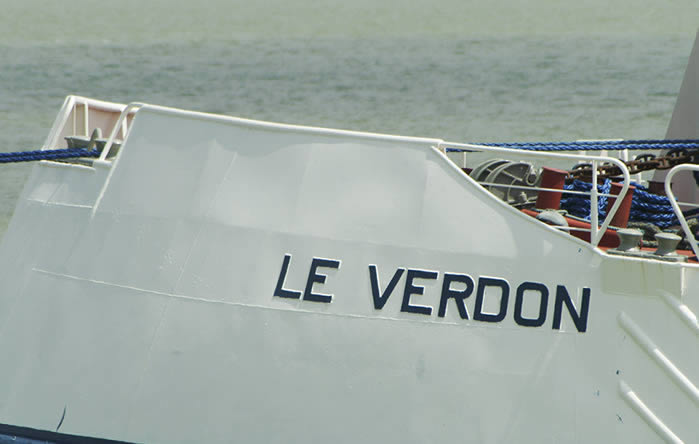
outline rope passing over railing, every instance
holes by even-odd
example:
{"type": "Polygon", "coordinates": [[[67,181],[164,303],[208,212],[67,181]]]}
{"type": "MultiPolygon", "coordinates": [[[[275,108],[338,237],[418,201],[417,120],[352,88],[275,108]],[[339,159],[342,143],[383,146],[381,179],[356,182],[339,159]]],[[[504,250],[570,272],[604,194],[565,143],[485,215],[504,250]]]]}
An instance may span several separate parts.
{"type": "Polygon", "coordinates": [[[16,152],[0,153],[0,163],[11,163],[35,161],[46,160],[54,160],[87,157],[99,157],[100,153],[98,150],[89,150],[85,148],[65,148],[67,149],[44,150],[24,151],[16,152]]]}
{"type": "MultiPolygon", "coordinates": [[[[600,141],[550,142],[498,143],[486,143],[479,146],[539,152],[566,151],[616,151],[646,149],[664,151],[664,155],[656,156],[650,153],[638,156],[633,160],[624,162],[630,175],[652,170],[666,170],[685,163],[699,164],[699,140],[618,140],[608,141],[602,140],[600,141]]],[[[590,164],[577,164],[570,173],[570,178],[590,180],[592,173],[590,164]]],[[[597,167],[597,176],[603,178],[621,175],[619,165],[604,164],[597,167]]],[[[478,145],[474,145],[474,149],[469,149],[446,147],[444,152],[473,152],[478,145]]],[[[695,174],[698,184],[699,182],[699,175],[695,174]]]]}
{"type": "MultiPolygon", "coordinates": [[[[537,151],[593,151],[608,150],[612,151],[619,150],[663,150],[682,149],[686,150],[699,149],[699,140],[591,140],[589,141],[555,142],[518,142],[496,143],[474,143],[474,145],[515,149],[537,151]]],[[[455,151],[460,152],[466,150],[451,148],[447,148],[446,152],[455,151]]]]}

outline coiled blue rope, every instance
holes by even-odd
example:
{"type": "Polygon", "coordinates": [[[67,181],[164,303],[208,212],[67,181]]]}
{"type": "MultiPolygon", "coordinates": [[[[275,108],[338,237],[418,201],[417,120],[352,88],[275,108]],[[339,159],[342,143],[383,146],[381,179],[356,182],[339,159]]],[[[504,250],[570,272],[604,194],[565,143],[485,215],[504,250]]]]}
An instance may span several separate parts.
{"type": "MultiPolygon", "coordinates": [[[[561,199],[561,208],[573,215],[582,218],[586,220],[590,220],[590,196],[568,194],[564,193],[561,199]]],[[[590,192],[593,184],[576,179],[570,184],[564,185],[564,190],[590,192]]],[[[598,213],[602,221],[606,216],[606,211],[608,196],[598,196],[598,213]]],[[[598,192],[602,194],[610,194],[612,180],[606,178],[604,184],[597,186],[598,192]]]]}
{"type": "Polygon", "coordinates": [[[649,222],[654,224],[661,228],[666,228],[674,225],[678,225],[679,221],[674,213],[669,197],[651,194],[646,188],[639,184],[631,182],[636,188],[632,200],[631,208],[629,216],[629,220],[635,222],[649,222]]]}
{"type": "MultiPolygon", "coordinates": [[[[515,149],[537,151],[584,151],[607,150],[657,150],[680,149],[699,149],[699,140],[614,140],[612,141],[585,141],[563,142],[522,142],[500,143],[481,143],[477,145],[515,149]]],[[[446,148],[446,152],[462,152],[471,150],[456,148],[446,148]]]]}
{"type": "Polygon", "coordinates": [[[24,162],[44,160],[53,160],[84,157],[98,157],[101,153],[96,150],[90,150],[83,148],[69,148],[65,149],[25,151],[18,152],[0,153],[0,163],[7,163],[24,162]]]}
{"type": "MultiPolygon", "coordinates": [[[[659,140],[613,140],[561,142],[522,142],[500,143],[482,143],[477,145],[514,149],[536,151],[564,151],[635,150],[670,150],[681,149],[690,150],[699,149],[699,140],[659,140]]],[[[636,188],[632,199],[629,220],[635,222],[648,222],[656,225],[660,228],[665,228],[679,224],[668,197],[651,194],[645,187],[632,182],[636,188]]],[[[561,202],[561,208],[565,210],[570,214],[590,221],[590,196],[573,195],[564,193],[561,202]]],[[[592,184],[575,179],[571,184],[563,186],[565,190],[589,192],[592,188],[592,184]]],[[[598,196],[598,213],[602,221],[606,216],[607,196],[598,196]]],[[[608,194],[611,187],[611,181],[607,178],[603,184],[598,186],[599,193],[608,194]]],[[[446,148],[446,152],[468,152],[473,150],[457,148],[446,148]]],[[[699,184],[699,175],[695,172],[694,176],[699,184]]]]}
{"type": "MultiPolygon", "coordinates": [[[[647,188],[635,182],[631,182],[636,188],[632,197],[632,202],[628,221],[652,223],[662,229],[680,224],[674,212],[668,197],[650,193],[647,188]]],[[[590,220],[590,200],[588,196],[564,194],[561,200],[561,208],[575,216],[590,220]]],[[[575,179],[572,183],[564,186],[564,190],[590,192],[592,184],[575,179]]],[[[606,216],[607,196],[600,196],[598,202],[598,211],[602,221],[606,216]]],[[[598,192],[608,194],[611,187],[611,181],[606,179],[604,185],[598,185],[598,192]]],[[[693,210],[685,214],[685,216],[696,215],[699,211],[693,210]]]]}

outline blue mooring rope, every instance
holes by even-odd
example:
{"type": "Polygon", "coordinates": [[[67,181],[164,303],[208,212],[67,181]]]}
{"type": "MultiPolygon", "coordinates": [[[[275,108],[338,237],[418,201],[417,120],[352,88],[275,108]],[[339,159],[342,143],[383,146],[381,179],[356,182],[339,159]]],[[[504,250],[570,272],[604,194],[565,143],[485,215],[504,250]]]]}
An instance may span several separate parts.
{"type": "Polygon", "coordinates": [[[98,157],[101,153],[96,150],[90,150],[83,148],[70,148],[66,149],[42,150],[0,153],[0,163],[8,163],[23,162],[45,160],[52,160],[83,157],[98,157]]]}
{"type": "MultiPolygon", "coordinates": [[[[611,150],[656,150],[679,149],[699,149],[699,140],[619,140],[603,141],[548,142],[522,142],[500,143],[480,143],[476,145],[535,151],[588,151],[611,150]]],[[[456,148],[446,148],[446,152],[467,152],[472,150],[456,148]]]]}
{"type": "MultiPolygon", "coordinates": [[[[561,199],[561,208],[573,215],[590,221],[590,196],[566,194],[564,193],[561,199]]],[[[576,179],[572,183],[564,186],[564,190],[590,192],[593,184],[576,179]]],[[[598,213],[602,221],[606,216],[606,211],[608,196],[598,196],[598,213]]],[[[602,194],[610,194],[612,180],[606,178],[604,184],[597,186],[598,192],[602,194]]]]}
{"type": "MultiPolygon", "coordinates": [[[[699,149],[699,140],[691,140],[601,140],[566,142],[526,142],[486,143],[474,144],[485,146],[534,151],[564,151],[637,150],[668,150],[683,149],[688,150],[699,149]]],[[[629,220],[635,222],[647,222],[657,225],[660,229],[680,224],[667,197],[651,194],[645,187],[632,182],[636,188],[632,198],[629,220]]],[[[589,196],[573,195],[564,193],[561,202],[561,208],[567,211],[572,215],[590,220],[590,200],[589,196]]],[[[573,183],[564,186],[565,190],[590,192],[592,184],[575,179],[573,183]]],[[[602,221],[606,216],[607,196],[598,196],[598,213],[602,221]]],[[[608,194],[611,187],[611,181],[607,178],[603,184],[598,186],[599,193],[608,194]]],[[[446,152],[470,152],[470,149],[452,148],[446,148],[446,152]]],[[[694,174],[699,185],[699,174],[694,174]]]]}
{"type": "MultiPolygon", "coordinates": [[[[617,141],[544,142],[487,144],[480,145],[538,151],[608,150],[633,149],[692,149],[699,148],[699,140],[623,140],[617,141]]],[[[635,187],[629,218],[632,222],[650,222],[662,229],[679,223],[667,197],[652,194],[642,185],[632,182],[635,187]]],[[[41,150],[0,153],[0,163],[7,163],[87,157],[99,157],[100,151],[83,148],[65,148],[67,149],[41,150]]],[[[572,215],[590,220],[590,197],[578,195],[563,194],[560,207],[572,215]]],[[[590,192],[592,184],[575,179],[571,184],[563,186],[565,190],[590,192]]],[[[598,196],[598,212],[602,221],[606,216],[607,196],[598,196]]],[[[606,179],[603,185],[598,185],[598,193],[609,194],[612,180],[606,179]]],[[[462,152],[467,150],[447,147],[446,152],[462,152]]]]}
{"type": "MultiPolygon", "coordinates": [[[[579,151],[639,149],[699,149],[699,140],[620,140],[616,141],[586,141],[564,142],[526,142],[496,143],[482,143],[477,145],[536,151],[579,151]]],[[[69,149],[41,150],[0,153],[0,163],[24,162],[42,160],[51,160],[80,157],[98,157],[100,153],[95,150],[89,150],[82,148],[67,148],[69,149]]],[[[471,150],[455,148],[446,148],[446,152],[462,152],[471,150]]]]}
{"type": "MultiPolygon", "coordinates": [[[[662,229],[679,224],[679,221],[675,215],[668,197],[650,193],[647,188],[635,182],[631,182],[636,188],[632,197],[632,202],[628,221],[635,222],[644,222],[651,223],[662,229]]],[[[561,200],[561,208],[575,216],[590,220],[590,200],[589,196],[569,195],[564,194],[561,200]]],[[[592,184],[575,179],[571,184],[563,186],[565,190],[590,192],[592,184]]],[[[607,197],[600,195],[598,211],[602,221],[606,216],[607,197]]],[[[598,192],[608,194],[612,182],[606,178],[604,185],[598,185],[598,192]]],[[[686,216],[694,215],[697,211],[687,212],[686,216]]]]}

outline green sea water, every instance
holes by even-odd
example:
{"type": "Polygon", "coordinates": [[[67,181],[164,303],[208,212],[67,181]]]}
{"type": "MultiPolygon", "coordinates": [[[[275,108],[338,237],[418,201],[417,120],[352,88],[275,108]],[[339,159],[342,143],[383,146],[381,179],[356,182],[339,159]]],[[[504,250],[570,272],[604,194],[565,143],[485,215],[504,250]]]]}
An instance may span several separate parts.
{"type": "MultiPolygon", "coordinates": [[[[75,94],[125,103],[137,101],[264,120],[406,135],[435,137],[460,142],[567,140],[582,138],[663,138],[699,21],[699,4],[696,0],[658,1],[474,1],[468,0],[358,1],[307,0],[175,2],[162,0],[105,2],[78,0],[65,3],[39,0],[0,0],[0,152],[39,149],[66,94],[75,94]]],[[[0,165],[0,236],[5,230],[31,165],[0,165]]]]}

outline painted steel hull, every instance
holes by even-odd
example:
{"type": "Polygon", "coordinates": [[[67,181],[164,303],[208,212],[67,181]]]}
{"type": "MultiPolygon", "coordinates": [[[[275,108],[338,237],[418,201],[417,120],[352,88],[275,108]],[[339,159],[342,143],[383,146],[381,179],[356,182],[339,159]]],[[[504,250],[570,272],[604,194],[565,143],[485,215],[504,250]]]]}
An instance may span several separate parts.
{"type": "Polygon", "coordinates": [[[536,221],[494,198],[434,148],[440,141],[286,126],[145,106],[137,112],[118,158],[89,167],[45,162],[34,167],[0,251],[0,423],[55,431],[65,409],[61,433],[136,442],[358,442],[660,442],[676,439],[691,443],[699,433],[699,324],[699,275],[696,266],[613,256],[536,221]]]}

